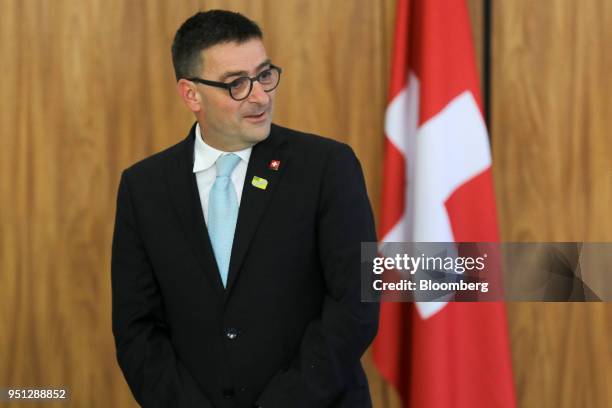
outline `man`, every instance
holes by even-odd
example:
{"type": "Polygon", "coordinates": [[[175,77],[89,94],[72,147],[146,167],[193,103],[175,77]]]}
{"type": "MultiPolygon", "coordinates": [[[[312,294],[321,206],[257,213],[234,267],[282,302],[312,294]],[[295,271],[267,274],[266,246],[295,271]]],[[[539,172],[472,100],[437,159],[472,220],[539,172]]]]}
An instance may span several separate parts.
{"type": "Polygon", "coordinates": [[[239,14],[218,10],[198,13],[185,22],[175,35],[172,51],[179,95],[198,120],[185,140],[124,170],[119,187],[112,259],[113,328],[119,364],[137,401],[144,407],[369,407],[371,403],[360,357],[376,334],[378,305],[360,302],[360,241],[376,241],[373,220],[360,166],[351,149],[344,144],[271,124],[275,94],[282,71],[268,59],[258,25],[239,14]]]}

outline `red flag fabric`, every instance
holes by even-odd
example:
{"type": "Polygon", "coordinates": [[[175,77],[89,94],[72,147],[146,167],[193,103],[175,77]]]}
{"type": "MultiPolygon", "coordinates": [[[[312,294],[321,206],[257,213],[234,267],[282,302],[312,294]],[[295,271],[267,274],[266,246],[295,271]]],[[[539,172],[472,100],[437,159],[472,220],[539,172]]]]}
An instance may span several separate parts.
{"type": "MultiPolygon", "coordinates": [[[[499,238],[491,170],[490,146],[484,121],[467,7],[464,0],[398,0],[391,77],[385,123],[385,154],[379,234],[381,242],[497,242],[499,238]]],[[[372,348],[374,362],[382,375],[400,394],[404,407],[417,408],[483,408],[516,406],[504,303],[403,303],[381,302],[379,331],[372,348]]]]}

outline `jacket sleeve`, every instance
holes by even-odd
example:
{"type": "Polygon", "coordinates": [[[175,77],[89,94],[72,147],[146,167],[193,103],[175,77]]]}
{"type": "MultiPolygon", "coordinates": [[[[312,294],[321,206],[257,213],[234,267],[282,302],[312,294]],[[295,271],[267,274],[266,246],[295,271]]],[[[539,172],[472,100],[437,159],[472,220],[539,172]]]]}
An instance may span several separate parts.
{"type": "Polygon", "coordinates": [[[212,408],[212,405],[202,392],[190,374],[175,354],[169,338],[169,330],[164,317],[162,297],[148,256],[136,224],[128,179],[128,171],[122,174],[118,194],[115,227],[112,246],[111,274],[112,292],[112,322],[119,365],[135,398],[141,406],[146,408],[165,407],[186,407],[212,408]]]}
{"type": "Polygon", "coordinates": [[[361,303],[360,242],[375,242],[376,238],[372,213],[360,165],[352,150],[347,145],[341,144],[329,156],[322,180],[317,227],[318,251],[323,268],[326,293],[320,318],[310,322],[305,331],[298,353],[289,369],[274,376],[258,399],[256,405],[264,408],[291,407],[328,407],[341,397],[347,386],[347,375],[354,375],[355,367],[377,332],[379,303],[361,303]]]}

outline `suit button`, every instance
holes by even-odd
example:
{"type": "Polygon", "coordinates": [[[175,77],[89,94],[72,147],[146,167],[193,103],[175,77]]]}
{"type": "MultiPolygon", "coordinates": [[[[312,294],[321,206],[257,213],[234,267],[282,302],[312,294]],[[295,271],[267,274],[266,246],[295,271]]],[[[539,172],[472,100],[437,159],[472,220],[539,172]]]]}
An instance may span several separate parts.
{"type": "Polygon", "coordinates": [[[225,399],[231,399],[234,397],[235,393],[233,389],[226,389],[222,391],[222,394],[225,399]]]}
{"type": "Polygon", "coordinates": [[[226,328],[225,334],[226,338],[230,340],[235,340],[238,336],[239,332],[237,329],[233,328],[228,328],[227,330],[226,328]]]}

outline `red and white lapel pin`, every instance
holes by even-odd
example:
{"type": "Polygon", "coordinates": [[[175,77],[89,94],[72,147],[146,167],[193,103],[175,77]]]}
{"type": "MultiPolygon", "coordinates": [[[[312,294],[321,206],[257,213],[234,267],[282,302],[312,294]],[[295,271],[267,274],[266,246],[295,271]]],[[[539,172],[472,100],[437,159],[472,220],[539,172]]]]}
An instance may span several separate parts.
{"type": "Polygon", "coordinates": [[[271,170],[278,171],[281,163],[280,160],[271,160],[269,164],[269,169],[271,170]]]}

